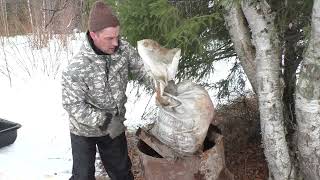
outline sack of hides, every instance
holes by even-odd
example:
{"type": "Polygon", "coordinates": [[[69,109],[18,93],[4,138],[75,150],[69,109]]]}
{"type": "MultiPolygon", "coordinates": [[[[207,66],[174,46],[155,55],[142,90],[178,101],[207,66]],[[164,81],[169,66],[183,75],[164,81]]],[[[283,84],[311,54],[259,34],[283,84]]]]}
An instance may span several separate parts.
{"type": "Polygon", "coordinates": [[[210,124],[213,119],[214,113],[214,106],[207,91],[199,85],[189,81],[185,81],[178,84],[173,83],[176,74],[180,57],[180,49],[176,48],[172,49],[167,49],[162,47],[156,42],[149,39],[144,40],[138,41],[138,51],[144,63],[144,65],[149,74],[153,79],[155,83],[156,104],[158,109],[154,125],[149,131],[152,134],[163,143],[170,147],[176,152],[178,156],[186,156],[194,154],[201,148],[207,133],[210,124]]]}
{"type": "Polygon", "coordinates": [[[158,112],[158,116],[154,125],[150,132],[155,136],[162,142],[168,145],[173,149],[180,155],[191,155],[198,151],[201,147],[206,136],[208,128],[213,118],[214,112],[214,107],[208,94],[206,90],[200,86],[191,82],[187,81],[181,83],[177,85],[177,95],[169,97],[170,101],[176,101],[177,106],[173,107],[159,106],[158,112]]]}

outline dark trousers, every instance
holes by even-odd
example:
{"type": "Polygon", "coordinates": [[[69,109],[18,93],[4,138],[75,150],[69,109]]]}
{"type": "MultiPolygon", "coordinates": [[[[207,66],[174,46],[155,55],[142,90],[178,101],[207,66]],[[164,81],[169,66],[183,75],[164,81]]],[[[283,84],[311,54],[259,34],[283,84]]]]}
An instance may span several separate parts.
{"type": "Polygon", "coordinates": [[[69,180],[95,180],[95,164],[96,146],[97,146],[100,154],[101,160],[111,180],[134,180],[131,170],[131,162],[129,156],[128,157],[127,141],[124,133],[113,139],[108,136],[98,137],[88,137],[78,136],[71,133],[71,141],[73,161],[72,176],[69,180]]]}

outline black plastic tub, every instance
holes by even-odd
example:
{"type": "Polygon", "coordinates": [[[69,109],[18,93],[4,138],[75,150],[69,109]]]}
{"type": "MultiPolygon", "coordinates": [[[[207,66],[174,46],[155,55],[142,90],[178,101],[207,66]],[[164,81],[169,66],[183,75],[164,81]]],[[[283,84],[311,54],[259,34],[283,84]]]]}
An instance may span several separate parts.
{"type": "Polygon", "coordinates": [[[6,120],[0,118],[0,148],[7,146],[15,142],[15,141],[17,137],[17,128],[18,130],[21,126],[20,124],[16,123],[6,120]]]}

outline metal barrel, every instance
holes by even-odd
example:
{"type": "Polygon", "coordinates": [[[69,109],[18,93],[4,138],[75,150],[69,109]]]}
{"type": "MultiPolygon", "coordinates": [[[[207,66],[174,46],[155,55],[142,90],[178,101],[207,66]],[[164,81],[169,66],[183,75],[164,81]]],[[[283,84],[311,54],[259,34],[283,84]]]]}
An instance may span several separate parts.
{"type": "Polygon", "coordinates": [[[232,180],[235,178],[233,176],[226,167],[225,161],[223,137],[220,133],[210,132],[210,127],[203,146],[202,152],[200,152],[192,156],[188,156],[181,158],[174,159],[164,158],[160,155],[143,141],[139,139],[138,145],[140,162],[141,162],[142,169],[145,180],[232,180]]]}

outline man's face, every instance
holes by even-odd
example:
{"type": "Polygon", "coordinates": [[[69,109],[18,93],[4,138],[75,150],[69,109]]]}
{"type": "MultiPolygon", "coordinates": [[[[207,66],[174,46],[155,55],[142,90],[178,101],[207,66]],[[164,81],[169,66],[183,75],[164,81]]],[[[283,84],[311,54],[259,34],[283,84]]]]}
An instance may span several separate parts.
{"type": "Polygon", "coordinates": [[[120,28],[119,26],[115,27],[108,27],[98,32],[90,32],[90,34],[94,42],[95,46],[101,50],[103,52],[108,54],[112,54],[114,53],[116,48],[118,45],[119,36],[120,28]]]}

